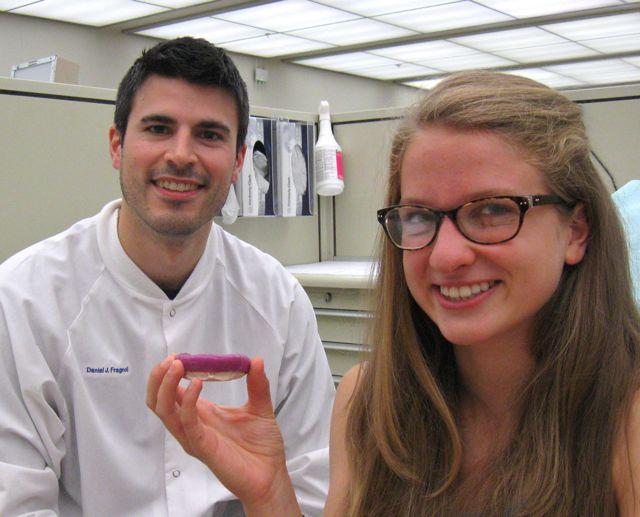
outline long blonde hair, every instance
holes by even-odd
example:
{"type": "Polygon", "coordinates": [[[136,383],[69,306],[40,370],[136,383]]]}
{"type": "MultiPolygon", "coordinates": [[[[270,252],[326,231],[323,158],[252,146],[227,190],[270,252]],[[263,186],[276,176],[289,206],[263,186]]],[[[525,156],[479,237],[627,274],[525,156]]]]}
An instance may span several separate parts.
{"type": "MultiPolygon", "coordinates": [[[[483,515],[564,516],[617,514],[612,482],[612,445],[639,384],[640,321],[631,290],[628,256],[623,231],[610,197],[590,159],[589,145],[579,107],[554,90],[523,77],[489,72],[467,72],[452,75],[426,94],[398,128],[392,145],[386,203],[395,205],[400,199],[400,171],[405,150],[417,128],[429,124],[494,131],[526,152],[527,159],[543,173],[551,190],[569,203],[583,203],[590,231],[586,255],[580,264],[566,267],[554,295],[540,311],[534,334],[535,371],[520,394],[522,408],[513,437],[492,463],[484,487],[488,489],[479,509],[483,515]]],[[[409,292],[402,269],[402,253],[379,234],[379,268],[370,340],[373,346],[349,406],[347,448],[352,476],[347,513],[354,516],[418,516],[449,515],[460,501],[459,472],[463,450],[457,419],[458,380],[452,348],[429,317],[418,307],[409,292]]]]}

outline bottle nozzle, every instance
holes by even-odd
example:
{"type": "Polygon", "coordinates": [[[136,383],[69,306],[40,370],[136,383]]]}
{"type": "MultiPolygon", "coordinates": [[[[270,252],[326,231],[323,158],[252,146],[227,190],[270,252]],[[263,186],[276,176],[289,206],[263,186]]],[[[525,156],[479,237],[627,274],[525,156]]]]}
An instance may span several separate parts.
{"type": "Polygon", "coordinates": [[[319,105],[319,113],[320,119],[329,119],[330,117],[330,107],[328,101],[324,100],[322,100],[319,105]]]}

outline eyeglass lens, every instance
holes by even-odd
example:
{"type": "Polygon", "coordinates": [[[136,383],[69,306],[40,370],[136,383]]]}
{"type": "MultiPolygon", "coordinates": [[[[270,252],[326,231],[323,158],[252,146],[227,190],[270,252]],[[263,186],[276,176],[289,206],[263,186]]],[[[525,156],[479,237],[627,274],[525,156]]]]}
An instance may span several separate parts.
{"type": "MultiPolygon", "coordinates": [[[[475,242],[488,244],[501,242],[511,238],[519,231],[521,212],[520,207],[514,200],[506,198],[489,198],[468,203],[459,208],[454,216],[457,227],[464,236],[475,242]]],[[[435,212],[423,207],[404,206],[395,208],[387,213],[385,220],[385,224],[390,237],[395,244],[406,249],[415,249],[423,247],[431,242],[438,228],[440,216],[435,212]]]]}

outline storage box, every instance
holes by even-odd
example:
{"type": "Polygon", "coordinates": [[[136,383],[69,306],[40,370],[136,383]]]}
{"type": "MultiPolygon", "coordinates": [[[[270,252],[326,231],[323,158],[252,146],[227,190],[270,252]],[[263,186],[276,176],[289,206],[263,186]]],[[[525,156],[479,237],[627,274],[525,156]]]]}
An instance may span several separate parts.
{"type": "Polygon", "coordinates": [[[275,180],[276,159],[274,150],[275,126],[275,119],[250,116],[246,140],[247,148],[243,166],[239,177],[235,185],[237,198],[240,205],[240,215],[244,217],[265,216],[271,216],[276,215],[277,207],[275,180]]]}
{"type": "Polygon", "coordinates": [[[56,55],[33,60],[28,62],[15,65],[12,67],[11,76],[12,78],[71,84],[78,84],[79,68],[77,64],[59,57],[56,55]]]}
{"type": "Polygon", "coordinates": [[[314,159],[313,153],[315,140],[315,125],[311,123],[291,121],[278,120],[276,125],[277,145],[277,169],[278,173],[276,182],[278,190],[278,215],[286,217],[305,215],[314,215],[315,187],[313,163],[314,159]]]}

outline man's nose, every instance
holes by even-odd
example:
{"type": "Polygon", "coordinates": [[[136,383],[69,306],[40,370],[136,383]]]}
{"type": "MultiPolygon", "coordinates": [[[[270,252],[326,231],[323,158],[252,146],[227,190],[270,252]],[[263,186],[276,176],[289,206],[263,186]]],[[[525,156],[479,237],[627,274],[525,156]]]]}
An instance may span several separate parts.
{"type": "Polygon", "coordinates": [[[192,165],[197,159],[194,148],[191,133],[185,130],[183,131],[177,131],[172,139],[170,140],[169,145],[165,154],[166,160],[179,168],[189,165],[192,165]]]}

